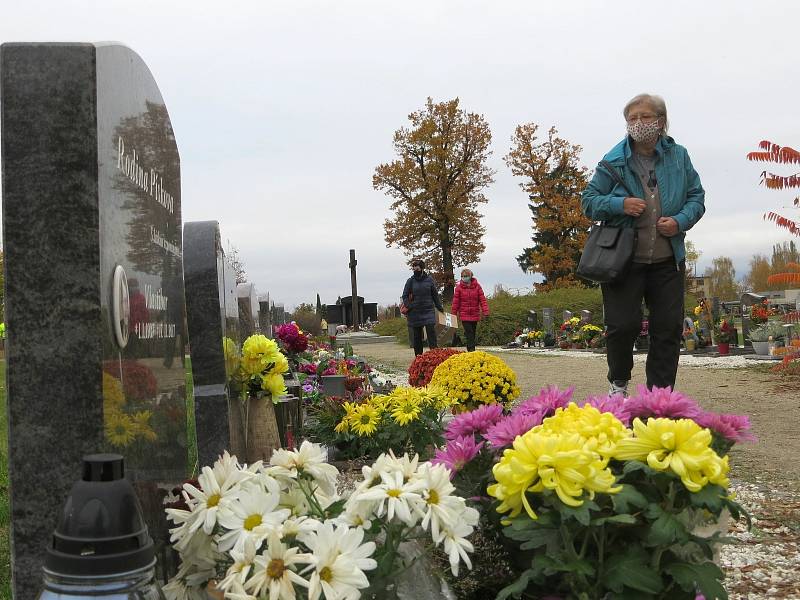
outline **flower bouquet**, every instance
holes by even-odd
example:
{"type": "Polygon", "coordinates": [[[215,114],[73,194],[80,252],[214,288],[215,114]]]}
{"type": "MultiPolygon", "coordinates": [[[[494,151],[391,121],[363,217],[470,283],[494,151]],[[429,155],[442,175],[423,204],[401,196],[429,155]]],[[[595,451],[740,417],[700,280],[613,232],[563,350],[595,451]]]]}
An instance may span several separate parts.
{"type": "Polygon", "coordinates": [[[775,313],[774,309],[770,308],[768,300],[766,299],[761,302],[750,307],[750,320],[753,325],[759,325],[767,322],[770,316],[773,316],[775,313]]]}
{"type": "Polygon", "coordinates": [[[728,317],[724,317],[715,325],[714,332],[714,337],[718,344],[729,344],[735,342],[735,323],[728,317]]]}
{"type": "Polygon", "coordinates": [[[401,386],[384,395],[373,395],[356,402],[347,402],[332,397],[310,412],[314,424],[309,433],[314,441],[338,448],[345,458],[374,457],[386,451],[393,451],[397,453],[410,452],[428,456],[434,448],[443,442],[443,430],[442,413],[450,407],[450,402],[442,389],[432,386],[420,388],[401,386]]]}
{"type": "MultiPolygon", "coordinates": [[[[481,497],[481,525],[500,531],[506,546],[496,569],[505,575],[493,583],[497,598],[520,597],[588,598],[625,597],[693,600],[699,590],[707,598],[728,598],[722,586],[723,573],[712,559],[717,545],[725,542],[724,531],[701,533],[704,527],[746,514],[728,493],[728,452],[734,443],[753,439],[747,417],[704,412],[693,400],[668,388],[648,390],[642,385],[629,401],[618,397],[592,397],[581,403],[572,402],[571,392],[548,387],[507,414],[487,406],[481,415],[458,415],[447,428],[448,445],[433,459],[453,469],[455,486],[462,495],[481,497]]],[[[467,574],[461,589],[478,587],[484,591],[458,596],[471,600],[492,596],[467,574]]],[[[476,545],[476,557],[484,550],[476,545]]]]}
{"type": "Polygon", "coordinates": [[[469,568],[472,546],[467,539],[477,522],[477,511],[455,494],[446,467],[419,462],[417,457],[381,455],[373,465],[363,467],[363,479],[346,499],[337,496],[337,468],[325,463],[321,447],[304,441],[299,450],[278,450],[268,463],[245,465],[226,453],[211,467],[205,466],[196,483],[185,483],[179,501],[165,510],[172,524],[171,539],[180,556],[180,569],[163,590],[167,600],[203,599],[209,587],[220,597],[239,599],[251,598],[329,600],[366,598],[385,599],[399,572],[410,567],[417,558],[401,560],[400,545],[425,537],[434,547],[444,547],[453,574],[457,576],[462,560],[469,568]]]}
{"type": "Polygon", "coordinates": [[[455,354],[436,367],[430,385],[442,388],[449,402],[461,410],[471,410],[485,404],[497,403],[510,404],[520,393],[515,374],[500,358],[482,351],[455,354]]]}
{"type": "Polygon", "coordinates": [[[451,348],[434,348],[415,357],[408,369],[409,377],[409,385],[417,387],[422,387],[429,384],[434,371],[439,365],[452,355],[460,353],[462,351],[451,348]]]}

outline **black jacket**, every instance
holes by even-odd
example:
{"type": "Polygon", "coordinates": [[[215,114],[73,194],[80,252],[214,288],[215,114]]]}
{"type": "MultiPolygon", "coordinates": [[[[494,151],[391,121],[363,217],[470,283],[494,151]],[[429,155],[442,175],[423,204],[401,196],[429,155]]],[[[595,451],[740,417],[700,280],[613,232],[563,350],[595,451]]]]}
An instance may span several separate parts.
{"type": "Polygon", "coordinates": [[[434,281],[428,273],[422,272],[419,277],[415,275],[409,278],[405,284],[402,296],[403,303],[410,309],[407,315],[409,325],[415,327],[436,323],[434,308],[443,312],[443,308],[438,295],[434,281]],[[413,299],[408,298],[413,294],[413,299]]]}

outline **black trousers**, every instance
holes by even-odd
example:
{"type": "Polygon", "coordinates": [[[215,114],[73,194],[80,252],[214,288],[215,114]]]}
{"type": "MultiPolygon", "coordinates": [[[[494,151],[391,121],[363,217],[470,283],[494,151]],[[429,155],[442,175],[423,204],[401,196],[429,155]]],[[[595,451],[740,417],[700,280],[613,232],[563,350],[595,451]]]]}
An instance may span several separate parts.
{"type": "Polygon", "coordinates": [[[649,346],[646,367],[647,387],[674,387],[679,359],[684,311],[684,260],[677,267],[673,258],[656,264],[633,263],[626,278],[620,282],[601,285],[607,331],[608,381],[630,381],[633,364],[633,346],[641,329],[642,314],[641,305],[644,299],[649,311],[649,346]]]}
{"type": "Polygon", "coordinates": [[[467,351],[474,351],[475,349],[476,330],[477,326],[477,321],[462,321],[465,332],[466,341],[466,345],[467,351]]]}
{"type": "Polygon", "coordinates": [[[422,326],[416,326],[412,327],[413,343],[415,355],[419,355],[423,353],[423,333],[422,335],[423,328],[425,329],[428,342],[429,350],[437,347],[437,339],[434,323],[422,326]]]}

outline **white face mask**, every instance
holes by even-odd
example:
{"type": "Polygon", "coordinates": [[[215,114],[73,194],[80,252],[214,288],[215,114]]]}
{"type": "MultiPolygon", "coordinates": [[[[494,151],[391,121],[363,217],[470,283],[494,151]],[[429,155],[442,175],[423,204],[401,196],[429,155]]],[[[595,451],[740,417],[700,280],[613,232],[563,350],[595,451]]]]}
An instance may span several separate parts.
{"type": "Polygon", "coordinates": [[[661,129],[660,119],[657,119],[649,124],[639,120],[627,123],[627,133],[635,142],[647,144],[652,144],[656,142],[661,133],[661,129]]]}

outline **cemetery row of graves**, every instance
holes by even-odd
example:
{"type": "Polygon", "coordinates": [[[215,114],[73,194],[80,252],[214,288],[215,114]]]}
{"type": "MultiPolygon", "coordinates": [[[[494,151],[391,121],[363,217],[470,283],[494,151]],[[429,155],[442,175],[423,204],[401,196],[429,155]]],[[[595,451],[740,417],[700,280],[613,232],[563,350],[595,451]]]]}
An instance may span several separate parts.
{"type": "MultiPolygon", "coordinates": [[[[572,390],[549,387],[522,399],[513,369],[493,354],[444,348],[424,353],[409,366],[407,383],[396,386],[334,337],[315,338],[286,320],[285,310],[236,282],[215,221],[181,222],[180,158],[166,106],[146,65],[129,48],[116,44],[4,44],[2,50],[3,187],[7,333],[6,360],[13,596],[31,599],[52,582],[41,569],[96,564],[118,556],[119,547],[86,543],[66,530],[69,514],[61,510],[76,481],[97,475],[80,471],[83,456],[112,451],[124,455],[124,477],[138,500],[123,507],[148,525],[135,550],[164,586],[167,599],[206,598],[461,598],[556,597],[725,598],[723,574],[714,558],[728,519],[748,519],[729,491],[730,448],[752,438],[748,416],[710,412],[678,391],[640,389],[634,397],[573,397],[572,390]]],[[[598,313],[544,309],[502,326],[520,330],[514,343],[598,347],[603,343],[598,313]]],[[[686,330],[686,340],[721,342],[727,319],[705,302],[686,330]]],[[[347,325],[347,301],[325,307],[330,325],[347,325]]],[[[791,328],[769,341],[790,358],[796,345],[791,328]]],[[[349,309],[365,320],[373,309],[358,296],[354,279],[349,309]]],[[[789,314],[766,315],[762,327],[774,327],[789,314]]],[[[759,317],[751,307],[741,329],[759,317]]],[[[119,460],[110,479],[123,479],[119,460]]]]}

